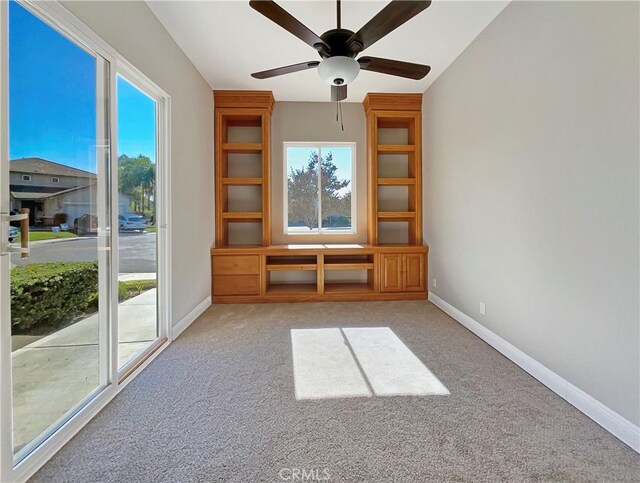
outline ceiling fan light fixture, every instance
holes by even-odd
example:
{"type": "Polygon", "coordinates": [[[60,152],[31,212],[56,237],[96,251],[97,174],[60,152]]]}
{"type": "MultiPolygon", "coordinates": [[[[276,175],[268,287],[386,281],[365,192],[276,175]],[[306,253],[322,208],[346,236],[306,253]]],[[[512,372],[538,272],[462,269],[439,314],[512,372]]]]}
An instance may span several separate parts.
{"type": "Polygon", "coordinates": [[[345,56],[335,56],[324,59],[318,66],[317,69],[320,78],[326,83],[337,86],[346,85],[355,80],[360,70],[360,65],[355,59],[345,56]]]}

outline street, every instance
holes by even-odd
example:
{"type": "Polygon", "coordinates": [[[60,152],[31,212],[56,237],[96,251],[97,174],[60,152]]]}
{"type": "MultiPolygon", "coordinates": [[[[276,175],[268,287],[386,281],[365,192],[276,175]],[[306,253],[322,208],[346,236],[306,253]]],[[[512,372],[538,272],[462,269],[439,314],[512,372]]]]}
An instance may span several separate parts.
{"type": "MultiPolygon", "coordinates": [[[[19,254],[12,254],[12,262],[16,265],[24,265],[28,263],[38,263],[60,261],[92,261],[97,260],[97,239],[93,237],[82,237],[50,242],[32,243],[30,258],[22,261],[19,254]]],[[[119,256],[120,260],[120,273],[151,273],[156,271],[156,233],[124,233],[120,234],[119,256]]]]}

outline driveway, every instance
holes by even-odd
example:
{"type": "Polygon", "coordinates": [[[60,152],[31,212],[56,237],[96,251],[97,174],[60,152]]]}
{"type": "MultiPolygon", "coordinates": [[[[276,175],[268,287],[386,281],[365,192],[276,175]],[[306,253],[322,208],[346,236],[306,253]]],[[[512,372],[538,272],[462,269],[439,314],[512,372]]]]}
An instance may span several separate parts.
{"type": "MultiPolygon", "coordinates": [[[[97,239],[93,237],[80,237],[52,242],[32,244],[30,257],[28,261],[22,260],[19,254],[12,255],[12,262],[16,265],[24,265],[29,262],[36,263],[59,261],[97,261],[97,239]]],[[[119,249],[120,263],[120,273],[149,273],[156,272],[156,233],[121,233],[119,249]]]]}

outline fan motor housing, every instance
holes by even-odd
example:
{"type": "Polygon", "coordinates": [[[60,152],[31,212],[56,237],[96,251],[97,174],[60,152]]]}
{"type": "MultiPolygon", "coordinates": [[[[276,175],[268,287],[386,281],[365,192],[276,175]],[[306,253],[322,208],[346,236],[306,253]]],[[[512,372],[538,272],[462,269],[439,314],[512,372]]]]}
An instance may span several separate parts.
{"type": "Polygon", "coordinates": [[[346,42],[352,37],[354,33],[353,31],[346,29],[333,29],[324,33],[319,37],[329,46],[330,50],[329,52],[325,52],[324,46],[316,46],[322,59],[335,56],[344,56],[353,58],[357,55],[357,51],[353,51],[352,47],[346,42]]]}

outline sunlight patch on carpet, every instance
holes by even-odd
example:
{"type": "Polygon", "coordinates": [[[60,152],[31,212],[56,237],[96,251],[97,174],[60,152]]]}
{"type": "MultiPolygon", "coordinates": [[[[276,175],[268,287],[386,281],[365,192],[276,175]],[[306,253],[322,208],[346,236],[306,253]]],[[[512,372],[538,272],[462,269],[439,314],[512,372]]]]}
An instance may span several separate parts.
{"type": "Polygon", "coordinates": [[[292,329],[291,333],[295,395],[297,400],[352,397],[370,397],[373,393],[377,396],[408,396],[449,395],[449,391],[439,380],[387,326],[373,328],[356,328],[292,329]]]}
{"type": "Polygon", "coordinates": [[[449,391],[438,379],[412,352],[396,335],[389,327],[376,327],[374,328],[347,328],[343,330],[376,396],[395,396],[448,395],[449,391]]]}
{"type": "Polygon", "coordinates": [[[296,399],[311,399],[357,397],[370,397],[371,393],[364,379],[355,362],[340,330],[336,328],[314,329],[291,330],[291,336],[296,399]]]}

